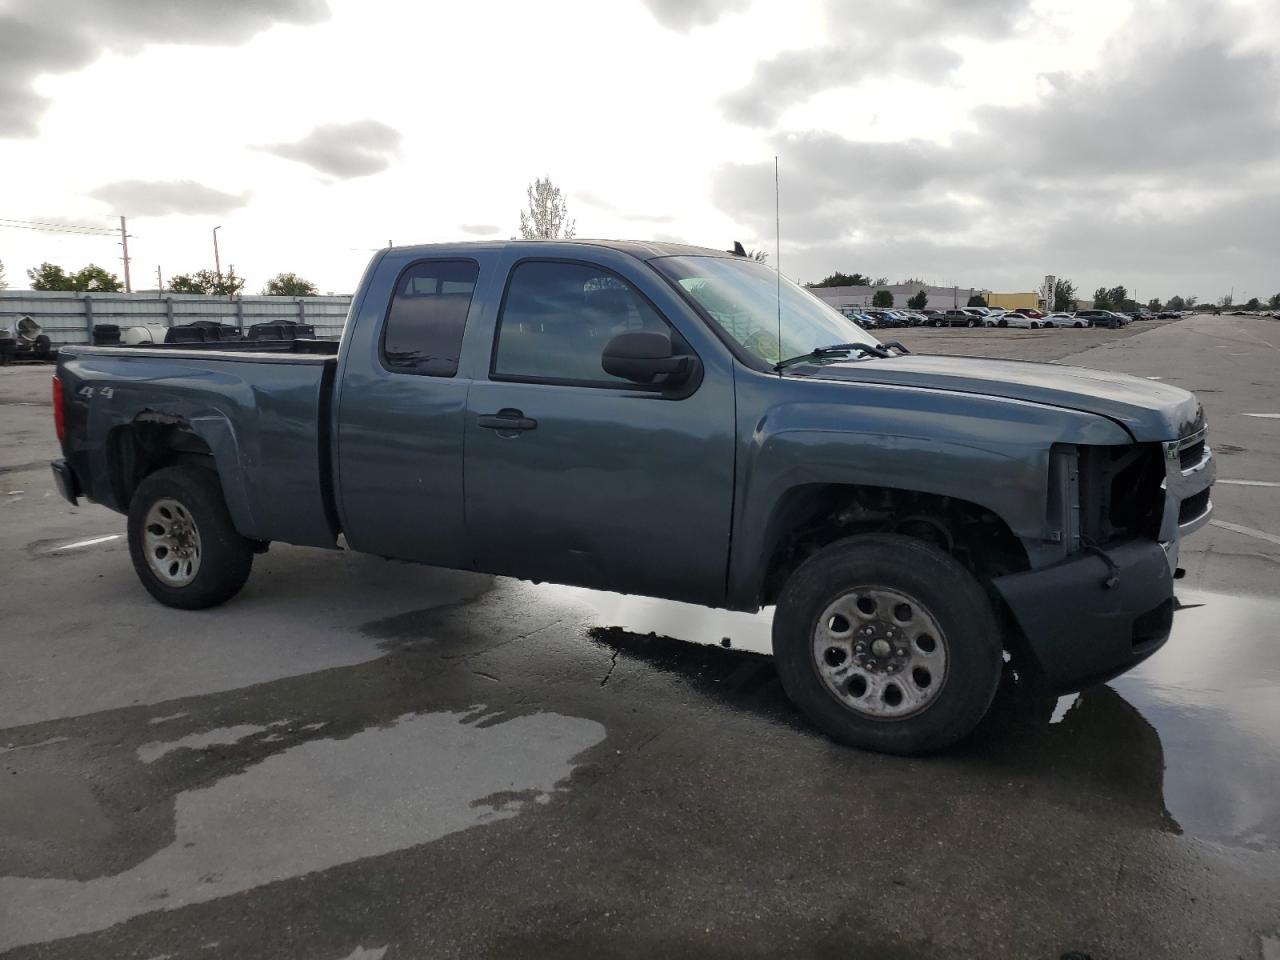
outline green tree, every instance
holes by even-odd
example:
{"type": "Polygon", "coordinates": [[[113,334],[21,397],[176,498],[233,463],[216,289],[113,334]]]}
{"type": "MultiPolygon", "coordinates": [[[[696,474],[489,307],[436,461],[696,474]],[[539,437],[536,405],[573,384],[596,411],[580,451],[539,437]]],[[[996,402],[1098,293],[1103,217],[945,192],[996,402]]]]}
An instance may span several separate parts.
{"type": "Polygon", "coordinates": [[[1166,305],[1166,309],[1172,311],[1181,311],[1186,309],[1187,304],[1183,297],[1176,295],[1169,299],[1166,305]]]}
{"type": "Polygon", "coordinates": [[[33,290],[85,292],[119,292],[124,287],[117,276],[92,263],[73,274],[68,274],[62,267],[44,262],[37,268],[28,269],[27,273],[33,290]]]}
{"type": "Polygon", "coordinates": [[[1219,298],[1216,305],[1221,308],[1225,308],[1233,306],[1233,296],[1230,293],[1219,298]]]}
{"type": "Polygon", "coordinates": [[[1261,309],[1261,303],[1258,297],[1252,297],[1247,302],[1244,307],[1246,310],[1255,311],[1261,309]]]}
{"type": "Polygon", "coordinates": [[[1052,311],[1075,311],[1076,290],[1074,283],[1069,279],[1058,278],[1054,285],[1052,311]]]}
{"type": "Polygon", "coordinates": [[[207,269],[198,271],[193,274],[178,275],[171,278],[169,288],[171,292],[178,293],[231,296],[239,295],[245,284],[245,280],[235,275],[234,266],[231,266],[225,274],[219,274],[207,269]]]}
{"type": "Polygon", "coordinates": [[[870,285],[875,286],[883,286],[888,284],[888,278],[883,276],[875,279],[870,285]]]}
{"type": "Polygon", "coordinates": [[[882,308],[892,308],[894,304],[894,298],[892,292],[882,289],[875,292],[872,299],[872,306],[882,308]]]}
{"type": "Polygon", "coordinates": [[[33,290],[50,291],[70,291],[74,290],[72,278],[62,267],[43,261],[37,268],[28,268],[27,274],[33,290]]]}
{"type": "Polygon", "coordinates": [[[310,297],[318,295],[319,291],[315,284],[291,272],[289,273],[281,273],[268,280],[263,290],[263,295],[276,296],[310,297]]]}
{"type": "Polygon", "coordinates": [[[758,248],[754,248],[747,253],[748,258],[757,262],[764,263],[768,261],[769,253],[763,249],[758,248]]]}
{"type": "Polygon", "coordinates": [[[567,216],[567,204],[560,188],[554,186],[549,177],[536,179],[527,186],[528,209],[520,211],[520,231],[522,239],[573,239],[575,235],[575,221],[567,216]]]}
{"type": "Polygon", "coordinates": [[[922,310],[928,305],[928,298],[927,291],[922,288],[907,301],[907,306],[913,310],[922,310]]]}
{"type": "Polygon", "coordinates": [[[0,290],[7,289],[8,286],[5,274],[5,269],[2,261],[0,261],[0,290]]]}
{"type": "Polygon", "coordinates": [[[872,286],[871,280],[860,273],[847,274],[838,271],[829,275],[821,281],[807,285],[811,288],[822,288],[846,286],[872,286]]]}
{"type": "Polygon", "coordinates": [[[986,298],[980,294],[974,294],[968,298],[966,306],[973,307],[987,307],[988,305],[986,298]]]}
{"type": "Polygon", "coordinates": [[[1158,313],[1163,310],[1163,306],[1161,302],[1158,298],[1152,298],[1147,305],[1147,309],[1154,313],[1158,313]]]}
{"type": "Polygon", "coordinates": [[[1268,307],[1272,309],[1280,309],[1280,292],[1269,297],[1268,302],[1268,307]]]}
{"type": "Polygon", "coordinates": [[[1104,287],[1100,287],[1095,290],[1093,301],[1094,308],[1105,310],[1112,309],[1112,303],[1110,299],[1110,293],[1108,289],[1104,287]]]}
{"type": "Polygon", "coordinates": [[[1122,285],[1118,285],[1111,288],[1107,291],[1107,297],[1108,301],[1112,306],[1108,309],[1119,310],[1123,310],[1128,309],[1125,303],[1129,300],[1127,288],[1122,285]]]}
{"type": "Polygon", "coordinates": [[[1185,309],[1193,309],[1197,306],[1199,297],[1192,295],[1185,298],[1185,309]]]}

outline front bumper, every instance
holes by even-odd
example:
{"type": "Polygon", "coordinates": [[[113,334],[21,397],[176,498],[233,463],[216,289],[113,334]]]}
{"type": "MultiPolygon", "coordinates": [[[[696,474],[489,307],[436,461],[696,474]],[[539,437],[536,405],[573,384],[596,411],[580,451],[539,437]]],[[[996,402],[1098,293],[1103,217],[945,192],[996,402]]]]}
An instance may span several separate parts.
{"type": "Polygon", "coordinates": [[[65,459],[51,461],[51,467],[58,491],[71,505],[77,505],[79,496],[83,495],[78,479],[74,471],[65,459]]]}
{"type": "Polygon", "coordinates": [[[1005,601],[1027,641],[1029,651],[1047,684],[1057,692],[1070,692],[1105,681],[1137,665],[1161,647],[1169,636],[1174,608],[1173,574],[1161,544],[1148,539],[1108,545],[1105,551],[1110,563],[1095,554],[1084,554],[1046,568],[996,578],[992,583],[1005,601]]]}

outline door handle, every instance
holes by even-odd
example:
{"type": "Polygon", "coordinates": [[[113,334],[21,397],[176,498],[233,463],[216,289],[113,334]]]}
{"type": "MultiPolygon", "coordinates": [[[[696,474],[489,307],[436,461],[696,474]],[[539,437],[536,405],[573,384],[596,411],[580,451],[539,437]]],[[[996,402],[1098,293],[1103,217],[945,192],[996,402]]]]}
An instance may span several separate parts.
{"type": "Polygon", "coordinates": [[[481,427],[503,431],[526,431],[536,429],[538,422],[534,419],[525,417],[519,409],[505,408],[494,414],[477,416],[477,424],[481,427]]]}

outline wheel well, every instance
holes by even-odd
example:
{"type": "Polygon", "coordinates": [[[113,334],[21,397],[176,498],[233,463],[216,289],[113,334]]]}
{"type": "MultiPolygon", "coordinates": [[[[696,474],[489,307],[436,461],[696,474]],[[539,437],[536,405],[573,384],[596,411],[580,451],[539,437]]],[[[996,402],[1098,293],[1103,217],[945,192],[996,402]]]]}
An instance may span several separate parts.
{"type": "Polygon", "coordinates": [[[108,459],[111,489],[117,504],[126,510],[137,487],[150,473],[178,463],[189,463],[215,469],[212,451],[208,444],[193,431],[189,423],[183,418],[144,411],[130,424],[113,429],[108,439],[108,459]]]}
{"type": "Polygon", "coordinates": [[[789,574],[814,553],[836,540],[859,533],[890,532],[912,536],[945,549],[986,586],[993,577],[1030,569],[1026,550],[1002,518],[985,508],[966,500],[895,488],[856,485],[812,484],[790,490],[775,510],[767,533],[768,555],[762,587],[761,606],[773,605],[789,574]]]}

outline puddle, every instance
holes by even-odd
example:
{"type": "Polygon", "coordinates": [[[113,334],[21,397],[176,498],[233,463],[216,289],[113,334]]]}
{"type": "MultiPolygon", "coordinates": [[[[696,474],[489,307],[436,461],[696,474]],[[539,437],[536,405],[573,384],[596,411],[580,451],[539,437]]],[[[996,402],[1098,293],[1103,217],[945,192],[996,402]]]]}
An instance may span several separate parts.
{"type": "Polygon", "coordinates": [[[1275,786],[1280,764],[1280,645],[1277,641],[1280,603],[1184,590],[1181,601],[1203,605],[1176,614],[1173,635],[1163,649],[1133,671],[1110,684],[1158,730],[1165,756],[1164,789],[1166,807],[1188,834],[1219,843],[1259,850],[1280,848],[1280,803],[1275,786]]]}
{"type": "Polygon", "coordinates": [[[596,609],[601,627],[618,627],[630,633],[676,639],[697,644],[711,644],[747,652],[771,655],[772,606],[755,614],[713,609],[691,604],[570,587],[547,585],[540,589],[551,595],[584,603],[596,609]]]}
{"type": "Polygon", "coordinates": [[[177,796],[173,842],[125,872],[84,881],[0,876],[0,950],[100,930],[145,913],[209,901],[278,881],[415,846],[484,823],[516,816],[529,802],[544,803],[573,771],[576,757],[605,738],[605,727],[592,720],[541,712],[495,723],[478,708],[469,713],[440,712],[408,715],[342,739],[311,740],[210,785],[177,796]]]}
{"type": "Polygon", "coordinates": [[[181,749],[199,749],[210,746],[234,744],[247,737],[257,733],[265,732],[268,728],[264,726],[244,724],[195,733],[172,741],[153,741],[140,745],[137,749],[137,755],[144,764],[152,763],[169,753],[181,749]]]}
{"type": "MultiPolygon", "coordinates": [[[[1181,602],[1201,605],[1178,612],[1170,641],[1153,658],[1109,684],[1111,691],[1097,690],[1055,701],[1043,712],[1016,710],[1005,716],[994,714],[988,726],[1011,722],[1019,728],[1006,736],[979,731],[965,762],[993,750],[992,764],[1029,779],[1051,776],[1042,759],[1073,741],[1072,749],[1092,750],[1110,766],[1098,776],[1124,778],[1124,764],[1142,765],[1145,777],[1161,777],[1164,809],[1184,834],[1224,845],[1259,850],[1280,850],[1280,804],[1275,787],[1280,751],[1280,603],[1181,590],[1181,602]],[[1145,756],[1124,758],[1109,740],[1108,724],[1132,722],[1126,716],[1136,712],[1135,722],[1150,728],[1152,743],[1140,745],[1145,756]]],[[[586,602],[598,611],[601,628],[592,632],[595,641],[661,669],[681,671],[702,691],[747,706],[742,677],[757,686],[773,671],[768,661],[711,650],[729,637],[731,650],[768,654],[771,610],[751,615],[574,588],[548,587],[549,591],[586,602]]],[[[775,702],[759,712],[776,720],[787,710],[775,702]]]]}

